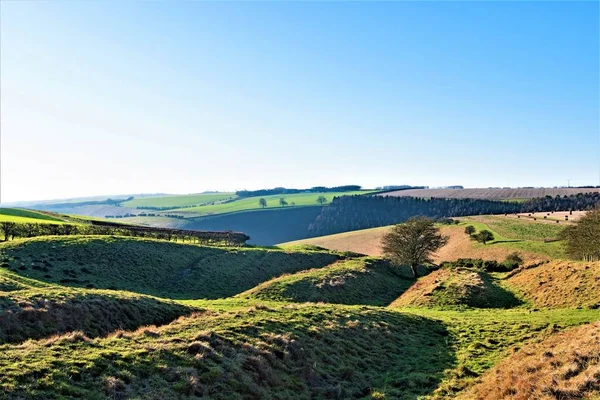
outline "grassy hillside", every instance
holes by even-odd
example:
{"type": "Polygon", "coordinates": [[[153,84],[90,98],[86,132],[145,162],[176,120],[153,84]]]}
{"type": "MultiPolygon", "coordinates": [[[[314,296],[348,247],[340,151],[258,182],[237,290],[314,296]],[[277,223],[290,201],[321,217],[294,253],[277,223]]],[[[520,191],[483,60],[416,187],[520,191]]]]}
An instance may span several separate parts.
{"type": "Polygon", "coordinates": [[[176,207],[195,206],[215,202],[230,200],[237,198],[236,193],[226,192],[221,193],[214,193],[182,195],[158,196],[137,198],[121,203],[122,206],[134,208],[139,207],[176,207]]]}
{"type": "Polygon", "coordinates": [[[288,208],[292,206],[292,202],[297,206],[322,206],[317,201],[318,196],[324,196],[329,203],[335,196],[343,196],[365,194],[373,193],[375,191],[358,191],[354,192],[342,192],[320,193],[303,193],[283,195],[278,195],[262,196],[243,198],[238,198],[234,201],[226,203],[211,205],[207,205],[182,209],[180,211],[194,212],[201,216],[244,211],[262,209],[258,202],[260,198],[264,198],[267,202],[266,208],[280,209],[285,207],[279,206],[279,199],[283,197],[288,204],[288,208]]]}
{"type": "Polygon", "coordinates": [[[516,306],[521,303],[514,294],[501,286],[496,280],[486,273],[463,268],[443,268],[421,278],[389,306],[394,307],[418,306],[423,307],[449,307],[464,306],[482,308],[508,308],[516,306]]]}
{"type": "Polygon", "coordinates": [[[324,268],[302,271],[291,275],[287,275],[265,282],[250,290],[238,295],[238,297],[255,299],[297,302],[321,302],[347,304],[387,305],[402,293],[414,282],[409,267],[394,267],[384,261],[374,258],[361,258],[338,262],[324,268]]]}
{"type": "MultiPolygon", "coordinates": [[[[478,216],[457,218],[462,222],[458,225],[440,226],[442,233],[450,238],[449,243],[437,253],[433,260],[437,263],[455,260],[459,258],[478,258],[501,261],[509,254],[515,251],[520,252],[526,262],[536,262],[544,260],[565,258],[562,241],[545,242],[544,239],[552,239],[556,238],[565,225],[547,223],[540,221],[527,220],[501,216],[478,216]],[[493,232],[495,240],[485,245],[473,241],[464,232],[464,228],[468,225],[473,225],[478,231],[486,229],[493,232]]],[[[308,244],[340,251],[350,251],[373,256],[381,256],[380,240],[392,226],[375,228],[349,232],[282,243],[281,246],[300,244],[308,244]]]]}
{"type": "Polygon", "coordinates": [[[64,223],[65,221],[59,218],[48,215],[41,212],[23,209],[15,208],[0,208],[0,223],[5,221],[9,222],[24,223],[64,223]]]}
{"type": "Polygon", "coordinates": [[[377,387],[385,387],[407,399],[431,392],[442,378],[444,370],[452,365],[454,357],[447,348],[445,327],[437,321],[385,310],[343,306],[290,306],[274,308],[264,306],[219,312],[207,310],[165,326],[144,328],[134,332],[118,332],[106,338],[91,339],[80,333],[72,333],[46,341],[28,342],[21,346],[0,346],[0,370],[4,374],[0,386],[9,399],[23,398],[77,397],[96,399],[108,397],[158,399],[192,398],[235,399],[247,398],[264,399],[357,398],[369,396],[377,387]]]}
{"type": "Polygon", "coordinates": [[[0,342],[21,342],[28,339],[37,339],[64,332],[79,331],[90,337],[105,335],[117,329],[134,329],[143,325],[168,323],[180,316],[191,313],[191,309],[179,304],[133,293],[102,290],[73,289],[61,287],[46,287],[34,289],[6,292],[0,291],[0,342]]]}
{"type": "Polygon", "coordinates": [[[459,398],[490,400],[508,398],[517,400],[540,399],[600,399],[600,322],[595,323],[587,325],[556,334],[543,342],[526,347],[509,357],[492,370],[485,374],[481,383],[459,398]]]}
{"type": "Polygon", "coordinates": [[[507,284],[520,293],[538,307],[581,307],[600,308],[600,262],[578,262],[554,261],[534,268],[522,270],[507,280],[507,284]]]}
{"type": "Polygon", "coordinates": [[[0,265],[24,276],[51,283],[77,287],[98,288],[125,290],[169,298],[191,299],[196,298],[215,298],[232,296],[278,275],[327,265],[337,260],[340,256],[324,251],[298,251],[270,250],[258,248],[219,248],[124,237],[41,237],[0,244],[0,265]]]}

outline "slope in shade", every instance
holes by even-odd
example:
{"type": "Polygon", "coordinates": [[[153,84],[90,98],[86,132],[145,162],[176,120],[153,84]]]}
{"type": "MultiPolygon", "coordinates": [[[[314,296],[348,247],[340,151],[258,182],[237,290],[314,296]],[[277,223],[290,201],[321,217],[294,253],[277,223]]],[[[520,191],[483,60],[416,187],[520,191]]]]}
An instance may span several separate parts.
{"type": "MultiPolygon", "coordinates": [[[[361,258],[339,262],[323,268],[303,271],[273,279],[239,295],[239,297],[281,301],[302,302],[321,302],[345,304],[387,305],[396,298],[414,282],[410,270],[406,267],[394,267],[385,261],[374,258],[361,258]]],[[[424,268],[420,273],[425,273],[424,268]]]]}
{"type": "Polygon", "coordinates": [[[81,331],[86,335],[92,337],[105,335],[117,329],[134,329],[140,326],[154,324],[160,325],[171,322],[178,317],[190,313],[191,309],[179,304],[133,293],[98,290],[74,289],[56,287],[40,289],[21,290],[8,293],[0,291],[0,342],[21,342],[28,339],[37,339],[71,331],[81,331]]]}
{"type": "Polygon", "coordinates": [[[279,275],[327,265],[337,260],[339,255],[324,251],[299,251],[271,250],[256,248],[243,249],[237,248],[221,248],[124,237],[42,237],[16,241],[0,245],[0,264],[23,276],[68,286],[124,290],[167,298],[183,299],[228,297],[249,289],[260,283],[279,275]]]}
{"type": "Polygon", "coordinates": [[[391,304],[391,307],[417,306],[426,307],[456,307],[497,308],[507,308],[519,305],[520,301],[509,291],[501,287],[489,274],[464,268],[443,268],[421,278],[410,288],[391,304]]]}

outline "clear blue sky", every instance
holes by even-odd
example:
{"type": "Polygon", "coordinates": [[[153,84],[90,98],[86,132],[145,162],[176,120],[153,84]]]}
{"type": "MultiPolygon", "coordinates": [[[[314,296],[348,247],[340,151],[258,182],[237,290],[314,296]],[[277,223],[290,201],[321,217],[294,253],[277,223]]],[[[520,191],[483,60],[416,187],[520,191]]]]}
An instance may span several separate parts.
{"type": "Polygon", "coordinates": [[[492,186],[542,186],[599,184],[600,133],[599,102],[599,2],[335,2],[263,3],[147,2],[1,1],[1,114],[2,198],[3,202],[108,194],[153,192],[186,193],[203,191],[352,184],[370,187],[389,184],[492,186]]]}

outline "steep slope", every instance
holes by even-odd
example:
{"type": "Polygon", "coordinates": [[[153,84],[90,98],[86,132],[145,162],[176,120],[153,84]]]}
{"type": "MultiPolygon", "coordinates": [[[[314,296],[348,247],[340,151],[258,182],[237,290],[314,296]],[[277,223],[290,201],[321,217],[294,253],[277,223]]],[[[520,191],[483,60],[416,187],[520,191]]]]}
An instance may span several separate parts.
{"type": "Polygon", "coordinates": [[[500,286],[489,274],[464,268],[443,268],[421,278],[389,306],[394,307],[416,306],[423,307],[449,307],[464,306],[482,308],[509,308],[517,305],[521,302],[510,292],[500,286]]]}
{"type": "Polygon", "coordinates": [[[535,305],[541,307],[579,307],[600,308],[600,262],[553,261],[530,269],[521,269],[507,280],[508,285],[512,286],[535,305]]]}
{"type": "Polygon", "coordinates": [[[321,302],[346,304],[387,305],[396,298],[414,282],[410,270],[405,267],[394,267],[384,261],[373,258],[362,258],[345,261],[341,261],[323,268],[302,271],[291,275],[287,275],[265,282],[250,290],[240,294],[238,297],[255,299],[297,302],[321,302]]]}
{"type": "Polygon", "coordinates": [[[489,400],[505,399],[520,400],[537,399],[541,400],[568,399],[600,399],[600,321],[556,334],[539,343],[527,346],[509,357],[483,376],[482,381],[471,390],[458,398],[489,400]]]}
{"type": "Polygon", "coordinates": [[[285,273],[291,273],[311,268],[323,267],[339,259],[339,255],[324,251],[290,251],[255,248],[220,248],[125,237],[89,236],[72,236],[68,237],[41,237],[0,244],[0,265],[22,276],[36,279],[45,282],[77,287],[115,289],[131,291],[163,297],[183,299],[228,297],[249,289],[262,282],[285,273]]]}

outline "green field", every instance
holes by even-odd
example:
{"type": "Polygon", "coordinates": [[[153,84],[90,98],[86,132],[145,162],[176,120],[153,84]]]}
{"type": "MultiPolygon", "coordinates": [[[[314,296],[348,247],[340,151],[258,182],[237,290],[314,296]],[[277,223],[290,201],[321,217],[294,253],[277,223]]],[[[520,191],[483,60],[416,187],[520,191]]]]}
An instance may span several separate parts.
{"type": "Polygon", "coordinates": [[[30,223],[64,223],[65,221],[55,217],[50,216],[40,212],[29,210],[14,208],[0,208],[0,222],[30,223]]]}
{"type": "Polygon", "coordinates": [[[275,195],[244,198],[239,198],[232,202],[222,204],[208,205],[203,206],[170,210],[172,212],[179,211],[194,212],[201,216],[262,209],[259,205],[259,199],[264,198],[267,202],[267,208],[271,209],[276,208],[282,208],[279,204],[279,199],[283,197],[288,204],[288,207],[292,207],[294,202],[296,206],[320,206],[316,199],[320,196],[324,196],[327,200],[326,206],[334,198],[332,197],[350,195],[359,195],[373,193],[375,191],[357,191],[355,192],[310,193],[304,193],[285,195],[275,195]]]}
{"type": "Polygon", "coordinates": [[[131,200],[121,203],[122,206],[135,208],[138,207],[179,207],[192,206],[238,198],[234,193],[230,193],[224,192],[222,193],[194,194],[186,195],[178,195],[135,198],[131,200]]]}

